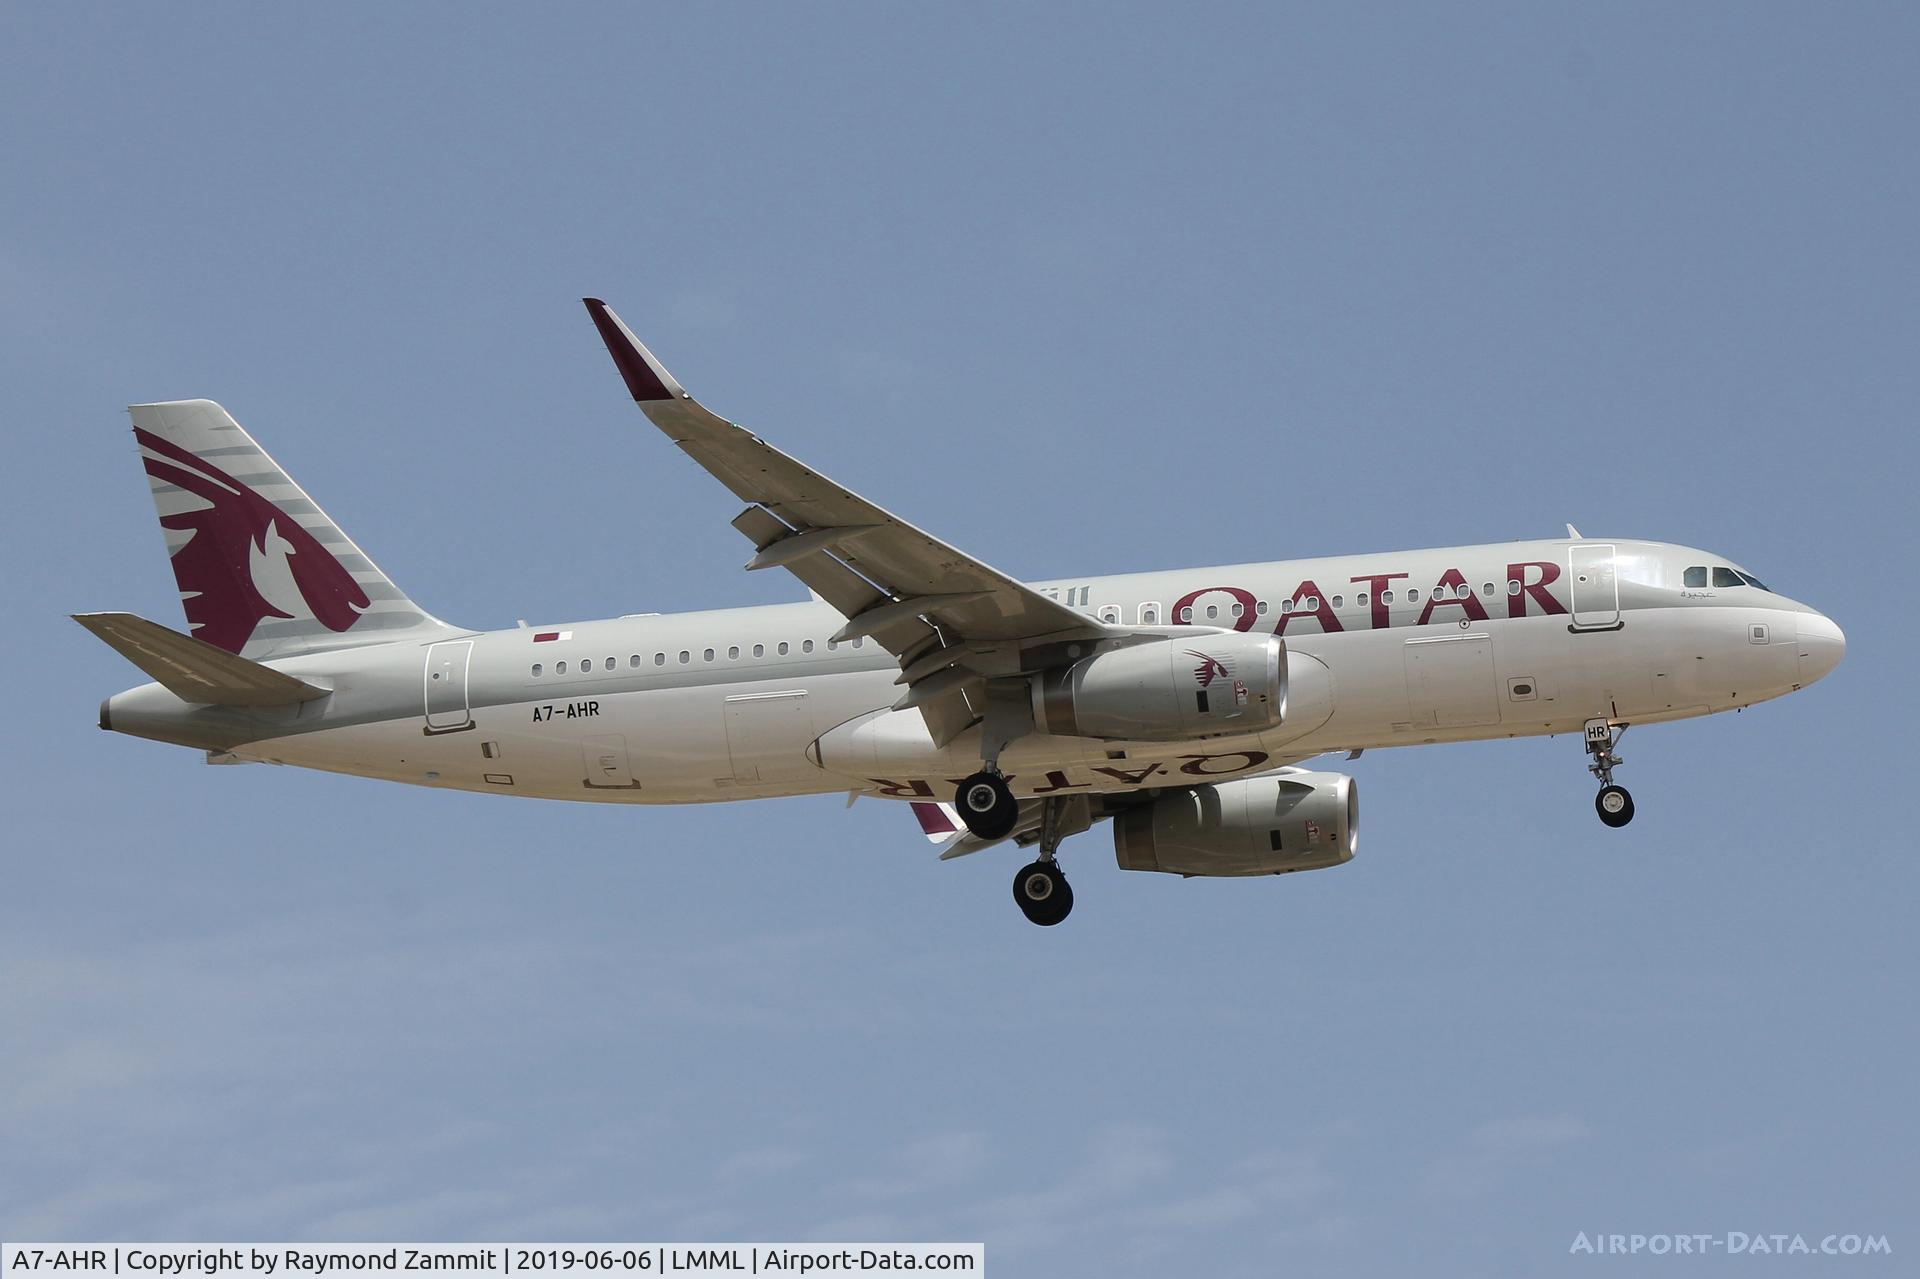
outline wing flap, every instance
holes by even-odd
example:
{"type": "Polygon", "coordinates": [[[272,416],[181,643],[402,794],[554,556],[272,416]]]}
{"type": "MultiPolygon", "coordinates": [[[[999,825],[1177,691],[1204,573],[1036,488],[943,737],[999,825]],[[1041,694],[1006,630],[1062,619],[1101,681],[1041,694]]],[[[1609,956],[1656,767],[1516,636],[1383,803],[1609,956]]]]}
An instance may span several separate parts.
{"type": "Polygon", "coordinates": [[[984,707],[985,686],[983,681],[975,681],[959,688],[948,691],[921,703],[919,709],[936,749],[943,749],[981,718],[977,707],[984,707]]]}
{"type": "MultiPolygon", "coordinates": [[[[890,597],[828,553],[823,546],[782,561],[782,565],[812,591],[849,619],[887,605],[890,597]]],[[[937,636],[933,627],[915,617],[905,617],[867,632],[888,651],[899,657],[923,648],[937,636]]],[[[792,530],[764,507],[748,507],[732,524],[760,550],[794,540],[792,530]]]]}

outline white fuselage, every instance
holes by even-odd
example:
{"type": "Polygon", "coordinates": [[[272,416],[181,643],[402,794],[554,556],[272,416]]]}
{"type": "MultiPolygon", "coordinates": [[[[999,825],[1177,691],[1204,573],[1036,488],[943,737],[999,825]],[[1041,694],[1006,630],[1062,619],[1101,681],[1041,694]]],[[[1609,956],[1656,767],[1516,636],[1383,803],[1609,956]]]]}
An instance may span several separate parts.
{"type": "MultiPolygon", "coordinates": [[[[1263,733],[1168,743],[1025,735],[999,758],[1017,795],[1118,792],[1253,774],[1328,751],[1577,731],[1591,718],[1640,723],[1702,715],[1774,698],[1819,678],[1838,658],[1833,625],[1811,609],[1753,586],[1685,589],[1685,568],[1725,562],[1706,553],[1655,543],[1556,540],[1056,581],[1037,588],[1095,619],[1132,628],[1187,626],[1278,633],[1311,679],[1326,681],[1325,713],[1291,717],[1263,733]]],[[[898,661],[872,641],[828,642],[845,618],[820,602],[616,619],[313,654],[274,664],[291,674],[324,678],[334,691],[319,722],[285,710],[284,727],[230,748],[230,755],[440,787],[578,801],[686,803],[845,790],[905,799],[950,798],[955,781],[980,767],[979,727],[936,749],[916,711],[889,710],[901,695],[898,661]]],[[[115,723],[139,714],[139,689],[113,700],[115,723]]]]}

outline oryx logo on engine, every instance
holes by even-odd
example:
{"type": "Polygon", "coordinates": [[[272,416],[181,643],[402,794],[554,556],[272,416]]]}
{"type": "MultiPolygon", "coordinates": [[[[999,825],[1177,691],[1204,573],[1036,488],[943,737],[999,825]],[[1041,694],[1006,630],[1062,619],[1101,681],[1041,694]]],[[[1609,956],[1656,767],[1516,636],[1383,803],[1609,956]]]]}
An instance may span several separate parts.
{"type": "Polygon", "coordinates": [[[1200,663],[1194,670],[1195,679],[1202,689],[1209,687],[1215,679],[1229,675],[1229,669],[1221,660],[1197,650],[1187,650],[1189,655],[1200,659],[1200,663]]]}

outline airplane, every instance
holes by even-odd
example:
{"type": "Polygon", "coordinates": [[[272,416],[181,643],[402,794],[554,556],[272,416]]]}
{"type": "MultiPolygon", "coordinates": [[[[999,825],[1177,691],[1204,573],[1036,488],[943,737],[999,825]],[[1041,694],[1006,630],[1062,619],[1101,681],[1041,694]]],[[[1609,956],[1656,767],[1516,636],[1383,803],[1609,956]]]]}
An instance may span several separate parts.
{"type": "Polygon", "coordinates": [[[478,631],[437,620],[397,587],[218,403],[196,399],[129,407],[189,627],[185,633],[125,612],[74,617],[153,679],[101,703],[100,728],[204,751],[209,763],[270,762],[451,790],[601,803],[699,803],[838,792],[907,802],[943,860],[1008,842],[1038,852],[1014,877],[1013,896],[1028,920],[1047,927],[1067,918],[1074,897],[1056,856],[1063,839],[1110,820],[1119,867],[1185,876],[1279,875],[1345,864],[1357,851],[1358,793],[1352,776],[1300,766],[1332,752],[1579,733],[1603,823],[1620,828],[1635,816],[1631,795],[1613,779],[1626,729],[1750,706],[1800,689],[1832,672],[1846,651],[1841,628],[1719,554],[1647,540],[1566,538],[1030,582],[1005,575],[843,487],[695,401],[602,300],[583,301],[633,401],[671,441],[746,504],[732,522],[753,546],[747,570],[784,569],[809,589],[806,602],[478,631]]]}

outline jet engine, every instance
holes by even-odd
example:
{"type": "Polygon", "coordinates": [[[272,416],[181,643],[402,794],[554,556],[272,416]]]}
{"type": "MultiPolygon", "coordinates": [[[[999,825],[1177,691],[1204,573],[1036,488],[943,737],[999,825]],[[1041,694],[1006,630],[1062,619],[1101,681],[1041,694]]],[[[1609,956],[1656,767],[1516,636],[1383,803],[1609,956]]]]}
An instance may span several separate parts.
{"type": "Polygon", "coordinates": [[[1286,715],[1288,662],[1284,642],[1275,636],[1232,632],[1200,632],[1189,638],[1184,636],[1105,650],[1036,679],[1033,684],[1035,721],[1054,735],[1142,741],[1171,741],[1226,734],[1255,733],[1277,726],[1286,715]]]}
{"type": "Polygon", "coordinates": [[[1344,774],[1291,770],[1268,776],[1234,780],[1166,792],[1151,803],[1122,812],[1114,818],[1115,855],[1121,869],[1165,872],[1191,876],[1253,876],[1323,868],[1345,863],[1354,855],[1357,837],[1358,802],[1354,780],[1344,774]]]}

